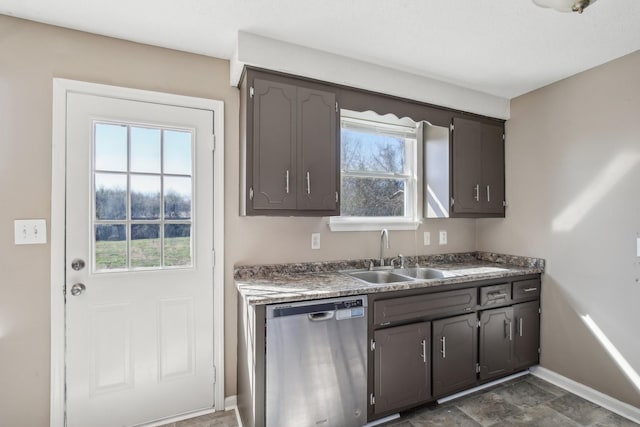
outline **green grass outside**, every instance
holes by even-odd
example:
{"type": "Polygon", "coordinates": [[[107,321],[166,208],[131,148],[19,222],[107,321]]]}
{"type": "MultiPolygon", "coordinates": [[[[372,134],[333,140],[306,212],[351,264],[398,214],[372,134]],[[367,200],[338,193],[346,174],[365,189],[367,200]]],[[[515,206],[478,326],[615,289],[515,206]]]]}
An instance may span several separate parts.
{"type": "MultiPolygon", "coordinates": [[[[127,267],[127,248],[126,241],[100,241],[96,243],[96,270],[103,270],[125,268],[127,267]]],[[[131,268],[144,267],[159,267],[161,263],[160,239],[140,239],[131,241],[131,268]]],[[[190,243],[190,237],[165,238],[165,266],[182,266],[191,264],[190,243]]]]}

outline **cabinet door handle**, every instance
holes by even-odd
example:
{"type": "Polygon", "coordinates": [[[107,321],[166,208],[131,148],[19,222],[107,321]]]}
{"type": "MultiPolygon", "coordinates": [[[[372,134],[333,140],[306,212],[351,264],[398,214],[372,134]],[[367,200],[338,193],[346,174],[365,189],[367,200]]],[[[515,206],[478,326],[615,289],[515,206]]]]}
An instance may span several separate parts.
{"type": "Polygon", "coordinates": [[[519,336],[522,337],[523,337],[523,318],[519,318],[519,336]]]}
{"type": "Polygon", "coordinates": [[[423,339],[421,343],[422,351],[421,356],[425,365],[427,362],[427,358],[426,360],[427,355],[426,348],[426,339],[423,339]]]}
{"type": "Polygon", "coordinates": [[[513,340],[512,329],[512,322],[510,321],[508,322],[509,332],[509,340],[511,341],[513,340]]]}
{"type": "Polygon", "coordinates": [[[289,186],[290,176],[290,171],[288,170],[286,170],[286,180],[285,185],[286,193],[289,194],[290,190],[290,184],[289,186]]]}
{"type": "Polygon", "coordinates": [[[490,202],[490,185],[488,185],[486,186],[487,192],[487,202],[490,202]]]}
{"type": "Polygon", "coordinates": [[[310,195],[310,173],[311,172],[307,171],[306,176],[306,182],[307,190],[307,194],[310,195]]]}
{"type": "Polygon", "coordinates": [[[446,358],[446,337],[443,336],[441,339],[442,345],[441,354],[443,359],[446,358]]]}
{"type": "Polygon", "coordinates": [[[476,202],[479,202],[480,197],[479,192],[479,184],[475,184],[477,185],[474,188],[475,194],[474,198],[476,202]]]}

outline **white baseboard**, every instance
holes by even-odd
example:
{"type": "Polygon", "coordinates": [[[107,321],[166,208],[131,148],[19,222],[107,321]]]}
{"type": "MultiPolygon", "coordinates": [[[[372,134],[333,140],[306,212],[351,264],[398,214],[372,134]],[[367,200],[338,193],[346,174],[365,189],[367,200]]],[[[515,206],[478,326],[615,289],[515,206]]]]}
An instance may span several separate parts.
{"type": "Polygon", "coordinates": [[[538,366],[529,369],[532,374],[551,383],[598,405],[632,421],[640,424],[640,408],[630,405],[582,384],[561,375],[548,369],[538,366]]]}
{"type": "Polygon", "coordinates": [[[225,405],[225,411],[228,410],[230,410],[236,408],[237,404],[237,396],[235,395],[231,396],[227,396],[224,401],[225,405]]]}

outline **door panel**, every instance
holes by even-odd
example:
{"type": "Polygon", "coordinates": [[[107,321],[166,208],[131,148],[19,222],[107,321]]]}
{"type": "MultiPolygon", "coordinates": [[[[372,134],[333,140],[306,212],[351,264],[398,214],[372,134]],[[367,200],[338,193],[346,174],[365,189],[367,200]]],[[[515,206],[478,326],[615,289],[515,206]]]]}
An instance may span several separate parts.
{"type": "Polygon", "coordinates": [[[474,121],[458,118],[453,118],[454,128],[452,140],[453,190],[454,205],[453,209],[455,213],[472,213],[478,211],[480,204],[480,198],[479,194],[482,176],[481,154],[482,155],[480,135],[482,131],[480,123],[474,121]]]}
{"type": "Polygon", "coordinates": [[[253,147],[254,153],[253,178],[254,194],[253,209],[296,209],[297,178],[296,163],[296,87],[291,85],[263,80],[255,78],[254,83],[255,90],[253,112],[253,147]]]}
{"type": "Polygon", "coordinates": [[[504,159],[504,151],[503,130],[502,126],[494,126],[486,124],[482,124],[482,172],[481,191],[482,213],[492,213],[503,214],[504,210],[503,201],[505,200],[504,175],[505,168],[504,159]]]}
{"type": "Polygon", "coordinates": [[[74,93],[67,97],[66,246],[66,413],[68,426],[106,426],[139,424],[193,411],[212,408],[214,400],[213,343],[213,174],[212,154],[213,112],[74,93]],[[71,268],[75,259],[85,260],[85,267],[71,268]]]}
{"type": "Polygon", "coordinates": [[[477,355],[477,328],[476,324],[477,318],[475,312],[471,314],[433,321],[433,354],[432,358],[433,368],[433,396],[439,397],[449,394],[476,383],[477,379],[476,367],[477,355]]]}
{"type": "Polygon", "coordinates": [[[483,311],[480,318],[480,379],[486,379],[506,374],[511,371],[512,365],[513,329],[513,310],[509,307],[483,311]]]}
{"type": "Polygon", "coordinates": [[[538,364],[539,360],[539,354],[538,350],[540,346],[539,327],[540,320],[539,307],[539,301],[534,301],[526,303],[518,304],[513,306],[515,324],[514,338],[515,337],[514,359],[515,369],[524,368],[538,364]]]}
{"type": "Polygon", "coordinates": [[[428,401],[431,397],[430,388],[430,364],[429,360],[430,338],[430,322],[421,322],[414,324],[375,331],[374,338],[376,345],[374,356],[374,377],[375,413],[379,414],[428,401]]]}
{"type": "Polygon", "coordinates": [[[337,118],[335,93],[326,92],[298,87],[298,123],[299,163],[301,167],[298,176],[299,195],[298,200],[298,209],[311,210],[335,210],[337,204],[336,200],[337,182],[336,174],[331,172],[336,170],[336,163],[339,157],[337,153],[336,132],[337,118]]]}

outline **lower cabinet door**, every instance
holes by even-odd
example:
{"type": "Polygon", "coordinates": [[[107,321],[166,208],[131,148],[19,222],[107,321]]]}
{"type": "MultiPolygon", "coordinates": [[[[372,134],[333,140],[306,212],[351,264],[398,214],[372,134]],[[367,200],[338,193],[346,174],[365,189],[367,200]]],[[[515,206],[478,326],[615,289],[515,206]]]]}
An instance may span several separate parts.
{"type": "Polygon", "coordinates": [[[479,357],[480,371],[480,379],[482,380],[507,374],[512,370],[513,347],[514,331],[513,311],[511,307],[501,308],[483,311],[480,315],[480,353],[479,357]]]}
{"type": "Polygon", "coordinates": [[[539,332],[540,317],[539,310],[539,301],[534,301],[530,302],[513,305],[515,325],[514,334],[514,369],[526,368],[538,364],[539,358],[540,337],[539,332]]]}
{"type": "Polygon", "coordinates": [[[431,395],[430,390],[430,322],[422,322],[413,324],[374,331],[375,348],[374,355],[374,394],[375,398],[374,411],[376,415],[411,406],[430,400],[431,395]]]}
{"type": "Polygon", "coordinates": [[[440,397],[455,392],[473,385],[477,382],[476,364],[477,360],[477,317],[475,313],[433,321],[433,344],[432,348],[433,378],[433,397],[440,397]]]}

